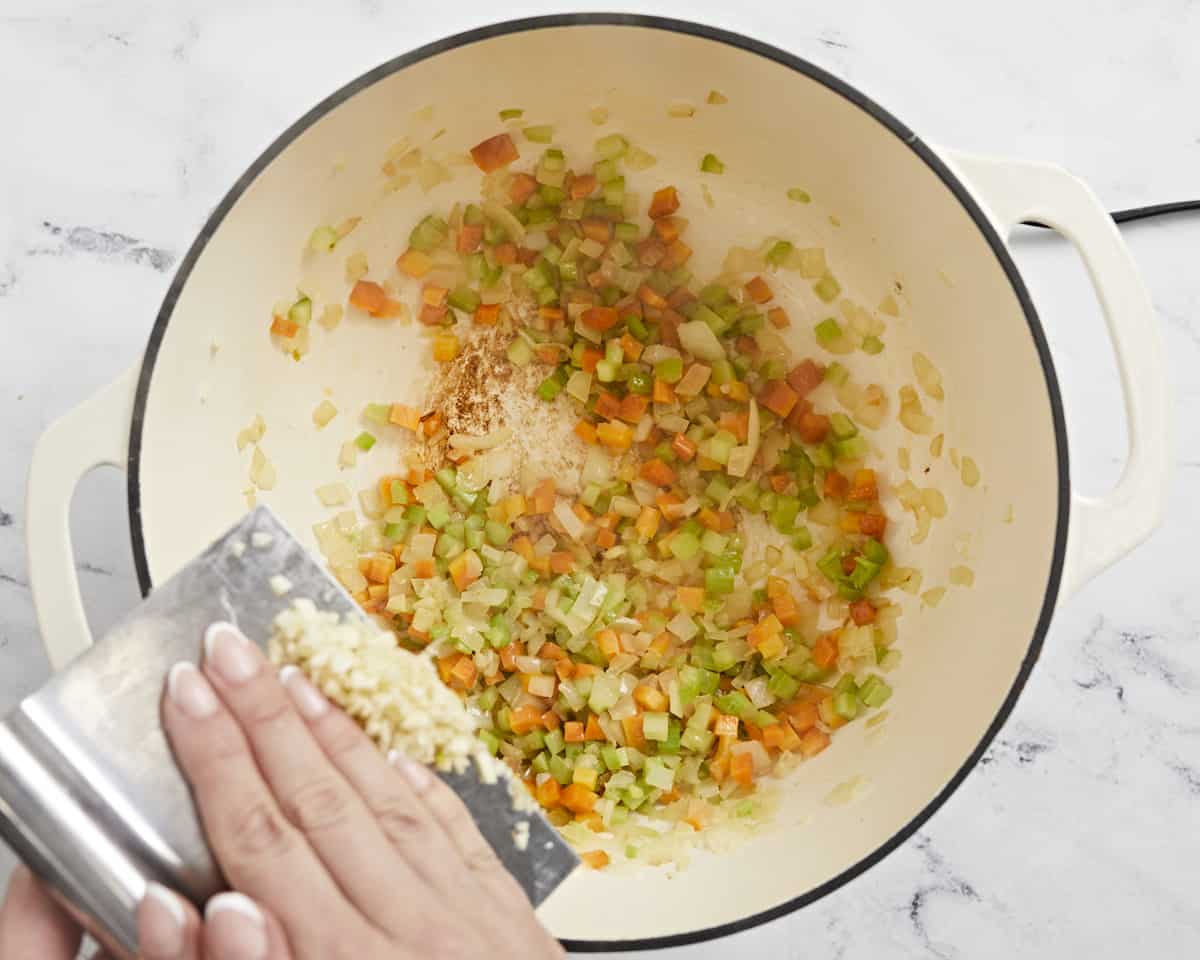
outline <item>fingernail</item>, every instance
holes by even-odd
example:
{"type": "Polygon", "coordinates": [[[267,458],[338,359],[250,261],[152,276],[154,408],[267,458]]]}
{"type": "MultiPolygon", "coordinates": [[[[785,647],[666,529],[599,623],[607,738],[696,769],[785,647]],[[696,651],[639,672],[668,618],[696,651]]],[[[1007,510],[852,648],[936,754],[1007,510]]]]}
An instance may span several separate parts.
{"type": "Polygon", "coordinates": [[[149,960],[172,960],[182,956],[185,948],[186,915],[181,902],[175,894],[158,884],[150,883],[143,901],[139,942],[140,955],[149,960]]]}
{"type": "Polygon", "coordinates": [[[422,794],[432,781],[432,774],[425,765],[409,758],[398,751],[393,750],[388,755],[388,761],[397,768],[415,792],[422,794]]]}
{"type": "Polygon", "coordinates": [[[268,942],[265,918],[255,903],[240,892],[221,893],[209,900],[205,910],[206,930],[206,946],[212,948],[214,954],[228,960],[263,960],[267,956],[268,942]]]}
{"type": "Polygon", "coordinates": [[[298,712],[307,719],[315,719],[326,713],[329,707],[329,702],[307,679],[296,666],[289,664],[282,668],[279,675],[280,680],[298,712]]]}
{"type": "Polygon", "coordinates": [[[204,643],[207,663],[211,663],[224,680],[233,685],[243,685],[257,674],[263,661],[260,651],[233,625],[226,622],[218,622],[211,625],[205,633],[204,643]]]}
{"type": "Polygon", "coordinates": [[[218,701],[208,682],[192,663],[185,661],[174,664],[168,675],[167,687],[168,695],[185,713],[195,719],[204,719],[216,713],[219,707],[218,701]]]}

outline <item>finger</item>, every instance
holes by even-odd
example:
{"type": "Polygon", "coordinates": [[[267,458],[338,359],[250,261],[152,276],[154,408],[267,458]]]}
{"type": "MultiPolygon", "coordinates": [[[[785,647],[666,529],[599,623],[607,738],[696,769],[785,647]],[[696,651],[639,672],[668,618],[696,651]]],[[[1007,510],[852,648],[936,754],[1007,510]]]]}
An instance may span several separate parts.
{"type": "Polygon", "coordinates": [[[158,884],[151,883],[137,909],[136,917],[138,933],[139,957],[143,960],[197,960],[201,955],[200,918],[194,907],[177,894],[158,884]]]}
{"type": "MultiPolygon", "coordinates": [[[[285,815],[302,833],[350,902],[377,926],[393,934],[408,929],[434,905],[428,891],[415,884],[416,876],[390,846],[379,824],[362,799],[326,757],[259,649],[230,624],[214,624],[205,635],[205,672],[246,735],[260,770],[285,815]],[[400,899],[394,894],[398,884],[413,892],[400,899]]],[[[333,713],[328,702],[314,692],[314,700],[300,702],[307,709],[333,713]]]]}
{"type": "Polygon", "coordinates": [[[376,746],[343,711],[330,709],[328,702],[296,668],[290,666],[280,673],[285,688],[307,723],[320,748],[364,802],[385,835],[414,873],[441,898],[470,896],[471,890],[463,888],[464,870],[456,848],[407,780],[385,758],[376,746]]]}
{"type": "Polygon", "coordinates": [[[20,865],[12,874],[3,906],[0,910],[0,958],[38,957],[44,960],[71,960],[76,956],[82,937],[80,928],[26,867],[20,865]]]}
{"type": "Polygon", "coordinates": [[[359,919],[306,841],[282,813],[261,776],[242,732],[202,673],[188,662],[176,664],[169,673],[162,719],[182,771],[191,784],[208,840],[228,881],[272,910],[291,933],[314,943],[324,942],[326,928],[353,927],[359,919]]]}
{"type": "Polygon", "coordinates": [[[283,928],[277,918],[242,893],[228,892],[213,897],[206,906],[204,956],[210,960],[292,960],[293,955],[283,928]]]}
{"type": "Polygon", "coordinates": [[[504,866],[489,843],[479,831],[469,811],[449,786],[425,766],[399,754],[394,754],[388,758],[396,766],[448,837],[465,865],[492,898],[509,907],[516,904],[524,904],[528,908],[528,901],[521,887],[504,866]]]}

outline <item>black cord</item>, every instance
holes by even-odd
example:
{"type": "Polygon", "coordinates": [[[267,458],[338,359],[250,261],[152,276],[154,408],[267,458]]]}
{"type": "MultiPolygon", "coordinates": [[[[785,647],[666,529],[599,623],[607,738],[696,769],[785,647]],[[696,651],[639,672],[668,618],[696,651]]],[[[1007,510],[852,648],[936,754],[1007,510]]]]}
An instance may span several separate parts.
{"type": "MultiPolygon", "coordinates": [[[[1111,217],[1118,224],[1183,212],[1195,212],[1200,211],[1200,200],[1194,201],[1180,201],[1126,209],[1112,212],[1111,217]]],[[[1047,225],[1030,221],[1023,221],[1023,225],[1046,228],[1047,225]]]]}

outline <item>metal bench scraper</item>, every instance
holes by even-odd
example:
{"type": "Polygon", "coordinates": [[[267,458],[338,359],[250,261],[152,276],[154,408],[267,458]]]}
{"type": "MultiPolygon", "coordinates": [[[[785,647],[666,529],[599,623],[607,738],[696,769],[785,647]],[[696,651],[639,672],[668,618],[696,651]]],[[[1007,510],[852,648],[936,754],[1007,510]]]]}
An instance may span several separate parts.
{"type": "MultiPolygon", "coordinates": [[[[102,944],[118,958],[137,955],[135,911],[149,881],[161,883],[189,898],[199,907],[226,885],[208,847],[188,787],[175,764],[159,721],[164,677],[175,661],[199,658],[205,627],[219,618],[237,623],[248,637],[264,645],[276,615],[296,597],[309,597],[321,608],[355,616],[365,616],[352,599],[267,508],[260,506],[153,593],[89,650],[23,702],[0,723],[0,834],[23,860],[42,877],[102,944]],[[285,596],[276,596],[267,581],[279,573],[293,585],[285,596]]],[[[543,816],[514,810],[505,783],[483,784],[473,772],[443,775],[469,808],[481,830],[536,907],[578,866],[578,858],[543,816]],[[513,833],[522,821],[529,821],[528,845],[519,851],[513,833]]]]}

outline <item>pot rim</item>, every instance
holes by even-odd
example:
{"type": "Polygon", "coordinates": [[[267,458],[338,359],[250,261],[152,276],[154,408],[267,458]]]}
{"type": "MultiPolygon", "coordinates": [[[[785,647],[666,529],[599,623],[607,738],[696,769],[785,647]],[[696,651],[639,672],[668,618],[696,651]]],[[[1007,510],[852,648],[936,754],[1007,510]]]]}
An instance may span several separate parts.
{"type": "Polygon", "coordinates": [[[139,468],[147,399],[159,349],[176,303],[200,255],[224,219],[258,175],[301,134],[330,111],[369,86],[409,66],[461,46],[518,33],[556,27],[629,26],[681,33],[730,46],[776,62],[821,84],[867,113],[911,149],[950,190],[984,237],[1003,270],[1024,312],[1044,375],[1054,428],[1058,475],[1058,501],[1051,566],[1041,610],[1022,664],[993,722],[950,780],[909,822],[875,850],[820,886],[777,906],[728,923],[665,936],[623,940],[561,940],[567,951],[586,953],[661,949],[694,944],[742,932],[793,912],[825,897],[874,866],[908,840],[948,800],[978,763],[1010,715],[1041,652],[1058,597],[1064,566],[1071,490],[1063,403],[1050,351],[1034,305],[1006,245],[968,188],[926,143],[881,106],[849,84],[794,54],[735,32],[691,21],[640,14],[585,13],[538,16],[499,22],[449,36],[397,56],[354,79],[318,103],[281,133],[247,168],[212,212],[181,262],[159,310],[145,350],[131,419],[127,490],[132,546],[139,587],[144,596],[153,586],[148,566],[142,521],[139,468]]]}

